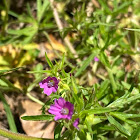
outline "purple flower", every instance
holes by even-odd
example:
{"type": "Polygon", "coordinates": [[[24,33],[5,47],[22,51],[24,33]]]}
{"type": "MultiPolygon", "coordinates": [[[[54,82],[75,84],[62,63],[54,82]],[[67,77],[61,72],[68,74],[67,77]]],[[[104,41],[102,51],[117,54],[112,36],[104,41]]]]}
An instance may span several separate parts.
{"type": "Polygon", "coordinates": [[[57,100],[56,98],[53,105],[51,105],[49,110],[47,111],[50,113],[54,115],[55,115],[54,120],[65,119],[71,120],[69,119],[71,119],[73,114],[74,106],[73,104],[67,101],[66,101],[61,97],[57,100]]]}
{"type": "Polygon", "coordinates": [[[56,77],[49,77],[51,76],[48,77],[39,83],[40,87],[40,88],[44,88],[44,93],[48,95],[49,96],[52,92],[56,92],[58,88],[59,79],[58,81],[56,77]]]}
{"type": "Polygon", "coordinates": [[[94,61],[98,62],[99,61],[98,57],[94,57],[94,61]]]}
{"type": "Polygon", "coordinates": [[[75,120],[73,124],[74,127],[79,130],[79,126],[78,128],[79,122],[79,118],[75,119],[75,120]]]}

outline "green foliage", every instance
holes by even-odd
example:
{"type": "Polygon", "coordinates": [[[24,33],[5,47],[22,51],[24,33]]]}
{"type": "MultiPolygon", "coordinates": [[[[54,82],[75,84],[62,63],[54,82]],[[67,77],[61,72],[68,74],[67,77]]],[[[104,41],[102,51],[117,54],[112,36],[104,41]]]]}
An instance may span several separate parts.
{"type": "MultiPolygon", "coordinates": [[[[99,138],[100,136],[106,137],[106,134],[113,130],[113,131],[117,131],[120,133],[116,135],[129,138],[134,137],[138,137],[138,135],[139,131],[133,132],[131,131],[134,129],[139,125],[138,121],[140,116],[139,114],[130,113],[128,106],[125,105],[130,104],[134,105],[133,104],[134,101],[138,103],[138,100],[140,97],[139,93],[134,93],[133,87],[125,84],[122,85],[117,87],[117,90],[115,94],[110,92],[111,91],[113,92],[110,87],[112,87],[111,83],[112,81],[108,79],[105,79],[101,84],[94,87],[94,96],[92,92],[91,93],[92,88],[83,89],[85,88],[83,87],[78,85],[75,79],[72,75],[68,74],[61,70],[61,74],[57,72],[60,71],[60,66],[58,62],[57,61],[55,66],[53,64],[47,56],[47,53],[46,55],[46,59],[51,69],[48,74],[53,75],[51,74],[61,77],[61,85],[58,94],[59,95],[53,94],[50,95],[51,99],[47,102],[45,104],[42,111],[46,109],[52,102],[53,104],[53,99],[61,97],[61,96],[73,103],[75,107],[75,113],[72,120],[74,121],[74,118],[80,118],[80,131],[73,131],[73,132],[73,136],[70,136],[71,140],[72,139],[77,135],[78,135],[80,139],[82,130],[84,132],[89,132],[88,135],[83,133],[84,137],[90,137],[91,139],[96,136],[91,135],[94,134],[99,138]],[[117,93],[122,90],[126,93],[125,94],[121,96],[121,95],[117,93]],[[121,112],[122,109],[126,111],[128,110],[128,113],[125,113],[121,112]],[[126,127],[126,124],[132,129],[130,130],[126,127]],[[100,105],[99,101],[100,102],[104,104],[105,105],[100,105]],[[138,118],[134,122],[133,118],[138,118]],[[84,98],[85,94],[86,96],[86,101],[84,98]],[[107,119],[109,123],[106,122],[107,119]],[[111,123],[113,127],[110,126],[111,123]],[[109,131],[105,133],[104,134],[105,131],[109,131]],[[65,83],[65,87],[64,85],[63,83],[65,83]],[[72,91],[69,89],[73,89],[72,91]],[[88,91],[86,94],[86,90],[88,91]],[[131,133],[133,134],[131,137],[131,133]],[[98,129],[98,134],[97,132],[98,129]]],[[[68,128],[71,127],[70,122],[66,123],[60,120],[59,122],[61,126],[57,127],[55,131],[55,135],[56,139],[60,139],[65,137],[69,137],[69,136],[72,132],[66,131],[62,137],[60,135],[60,131],[63,123],[63,125],[68,128]]],[[[33,116],[31,117],[26,116],[21,118],[23,119],[27,118],[27,120],[36,120],[33,118],[37,116],[33,116]]],[[[114,73],[112,68],[111,70],[107,72],[113,71],[111,72],[114,73]]],[[[49,115],[48,118],[45,119],[50,119],[49,115]]],[[[65,66],[61,65],[63,69],[63,67],[65,66]]],[[[46,72],[44,69],[44,73],[46,72]]],[[[37,72],[40,73],[40,71],[37,72]]]]}
{"type": "Polygon", "coordinates": [[[53,28],[54,26],[54,25],[50,20],[52,17],[52,12],[50,10],[50,5],[48,0],[46,0],[42,2],[41,0],[37,0],[37,17],[34,17],[29,4],[27,4],[27,13],[22,13],[24,14],[20,15],[14,12],[9,10],[7,14],[9,14],[9,16],[13,16],[14,17],[18,20],[13,22],[7,23],[7,27],[9,27],[5,29],[5,32],[9,35],[3,41],[0,45],[7,44],[11,43],[26,44],[33,41],[33,40],[38,33],[43,30],[53,28]],[[21,23],[25,25],[25,28],[15,29],[10,28],[18,23],[19,24],[21,23]],[[43,16],[46,14],[47,12],[47,16],[43,16]],[[12,40],[11,38],[12,36],[12,40]]]}

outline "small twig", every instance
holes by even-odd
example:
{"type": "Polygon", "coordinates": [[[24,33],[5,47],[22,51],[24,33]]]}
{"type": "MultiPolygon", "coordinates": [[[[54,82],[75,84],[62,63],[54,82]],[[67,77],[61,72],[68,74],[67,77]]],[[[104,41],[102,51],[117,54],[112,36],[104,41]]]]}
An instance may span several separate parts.
{"type": "MultiPolygon", "coordinates": [[[[51,5],[51,9],[52,7],[54,17],[59,30],[61,30],[59,31],[63,30],[63,26],[60,19],[59,20],[59,16],[57,10],[57,9],[54,5],[54,3],[53,5],[54,0],[49,0],[51,5]]],[[[67,45],[70,51],[71,51],[75,58],[78,58],[78,56],[75,50],[69,40],[68,36],[67,35],[64,39],[65,44],[67,45]]],[[[78,62],[81,62],[80,59],[77,59],[78,62]]]]}

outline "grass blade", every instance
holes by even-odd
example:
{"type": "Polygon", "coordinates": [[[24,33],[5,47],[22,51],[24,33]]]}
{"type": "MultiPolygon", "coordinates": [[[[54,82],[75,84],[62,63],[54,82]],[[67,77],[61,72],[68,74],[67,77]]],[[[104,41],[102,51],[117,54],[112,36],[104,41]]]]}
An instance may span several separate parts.
{"type": "Polygon", "coordinates": [[[0,93],[0,98],[2,101],[6,114],[9,125],[11,131],[13,132],[17,132],[16,124],[15,123],[12,113],[8,104],[1,92],[0,93]]]}

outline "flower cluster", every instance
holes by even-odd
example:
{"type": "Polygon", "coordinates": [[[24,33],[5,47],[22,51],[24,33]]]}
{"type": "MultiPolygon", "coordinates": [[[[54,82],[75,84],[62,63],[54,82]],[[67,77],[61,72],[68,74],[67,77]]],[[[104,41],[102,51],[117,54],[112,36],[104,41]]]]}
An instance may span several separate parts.
{"type": "MultiPolygon", "coordinates": [[[[51,108],[47,111],[50,113],[54,115],[55,115],[54,120],[56,121],[61,119],[65,119],[69,120],[73,118],[72,117],[74,110],[74,105],[71,103],[67,101],[65,101],[61,96],[59,99],[55,99],[54,102],[54,104],[49,107],[51,108]]],[[[42,87],[44,90],[43,92],[49,96],[50,95],[54,92],[55,93],[57,91],[58,87],[59,80],[55,77],[50,77],[50,76],[48,77],[39,83],[41,89],[42,87]]],[[[78,131],[79,129],[78,125],[79,123],[79,118],[78,118],[74,121],[73,125],[78,131]]]]}

